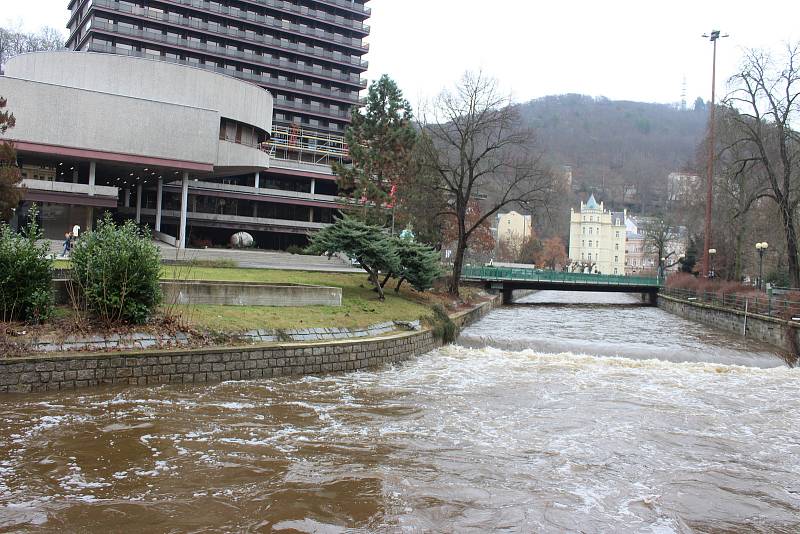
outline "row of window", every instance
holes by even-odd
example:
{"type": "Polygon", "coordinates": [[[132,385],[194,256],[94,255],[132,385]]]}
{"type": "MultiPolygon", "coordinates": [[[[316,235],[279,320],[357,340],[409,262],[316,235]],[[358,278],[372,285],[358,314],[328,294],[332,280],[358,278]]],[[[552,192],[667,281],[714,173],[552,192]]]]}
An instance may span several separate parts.
{"type": "MultiPolygon", "coordinates": [[[[592,253],[587,253],[585,258],[585,254],[581,252],[581,260],[593,261],[593,257],[592,253]]],[[[597,253],[594,256],[594,261],[600,262],[600,255],[601,254],[597,253]]],[[[614,256],[614,263],[619,263],[619,258],[618,256],[614,256]]],[[[615,275],[616,273],[616,268],[615,270],[615,275]]]]}
{"type": "MultiPolygon", "coordinates": [[[[588,248],[592,248],[593,247],[593,241],[589,239],[588,244],[588,248]]],[[[615,250],[619,250],[619,243],[615,243],[614,248],[615,250]]],[[[600,244],[599,240],[594,242],[596,244],[596,248],[600,248],[600,244]]],[[[586,247],[586,241],[582,239],[582,247],[586,247]]]]}
{"type": "MultiPolygon", "coordinates": [[[[583,227],[583,235],[587,235],[587,228],[588,228],[588,235],[593,235],[593,227],[588,227],[583,227]]],[[[615,231],[615,238],[620,238],[620,231],[615,231]]],[[[597,235],[600,235],[600,228],[598,227],[594,229],[597,235]]]]}

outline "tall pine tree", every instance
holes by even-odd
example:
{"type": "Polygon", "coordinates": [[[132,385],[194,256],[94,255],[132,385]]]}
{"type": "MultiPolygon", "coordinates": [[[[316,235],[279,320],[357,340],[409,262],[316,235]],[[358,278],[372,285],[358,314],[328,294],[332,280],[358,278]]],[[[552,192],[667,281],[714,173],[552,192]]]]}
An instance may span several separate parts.
{"type": "Polygon", "coordinates": [[[333,166],[334,173],[338,175],[338,184],[341,195],[362,203],[364,208],[358,211],[366,220],[384,225],[388,218],[387,207],[393,203],[391,192],[394,187],[402,187],[412,169],[412,153],[416,140],[416,131],[412,123],[413,117],[411,107],[394,81],[385,74],[380,79],[371,83],[366,104],[363,109],[353,108],[350,126],[346,130],[345,139],[348,145],[351,161],[348,165],[337,163],[333,166]]]}
{"type": "MultiPolygon", "coordinates": [[[[16,163],[16,152],[11,142],[0,139],[0,221],[6,221],[12,216],[12,210],[16,208],[23,195],[23,191],[19,186],[21,179],[21,175],[16,163]]],[[[5,109],[7,100],[0,96],[0,135],[5,134],[7,130],[14,127],[15,123],[14,115],[5,109]]]]}

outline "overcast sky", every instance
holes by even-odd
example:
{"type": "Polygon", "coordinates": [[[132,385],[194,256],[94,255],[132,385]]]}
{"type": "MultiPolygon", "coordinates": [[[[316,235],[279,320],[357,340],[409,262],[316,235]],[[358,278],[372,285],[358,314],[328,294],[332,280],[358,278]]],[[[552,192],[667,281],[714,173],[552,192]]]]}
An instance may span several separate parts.
{"type": "MultiPolygon", "coordinates": [[[[731,35],[718,45],[718,92],[724,92],[724,80],[736,70],[744,48],[758,47],[781,52],[786,42],[800,40],[800,0],[605,0],[540,1],[529,0],[372,0],[368,4],[372,9],[368,78],[375,79],[385,72],[393,77],[413,104],[436,95],[443,87],[456,81],[465,70],[481,69],[498,79],[515,100],[522,101],[551,94],[580,93],[617,99],[671,103],[679,101],[685,76],[689,105],[698,96],[710,99],[711,44],[699,36],[718,28],[731,35]]],[[[31,31],[47,25],[62,29],[67,19],[66,0],[1,0],[0,16],[31,31]]]]}

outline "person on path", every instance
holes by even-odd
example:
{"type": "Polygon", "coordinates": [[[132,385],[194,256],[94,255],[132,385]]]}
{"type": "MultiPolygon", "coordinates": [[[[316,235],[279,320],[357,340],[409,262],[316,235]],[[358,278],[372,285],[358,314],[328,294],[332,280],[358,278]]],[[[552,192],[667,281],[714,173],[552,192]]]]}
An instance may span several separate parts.
{"type": "Polygon", "coordinates": [[[67,257],[71,249],[71,243],[72,235],[69,231],[65,233],[65,238],[63,244],[64,250],[63,248],[62,257],[67,257]]]}

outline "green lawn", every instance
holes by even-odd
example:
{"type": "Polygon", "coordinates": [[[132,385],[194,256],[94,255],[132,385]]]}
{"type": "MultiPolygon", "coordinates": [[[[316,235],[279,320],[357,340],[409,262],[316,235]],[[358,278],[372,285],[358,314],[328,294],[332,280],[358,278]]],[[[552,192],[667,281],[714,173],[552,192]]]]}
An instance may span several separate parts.
{"type": "Polygon", "coordinates": [[[201,305],[177,306],[184,319],[197,327],[218,331],[243,331],[257,329],[275,329],[321,327],[351,327],[366,326],[392,320],[415,320],[430,313],[430,307],[402,295],[398,296],[390,288],[386,294],[386,301],[380,302],[368,283],[366,273],[334,273],[282,270],[163,266],[163,278],[182,279],[323,285],[342,288],[342,307],[321,306],[301,307],[252,307],[201,305]]]}

